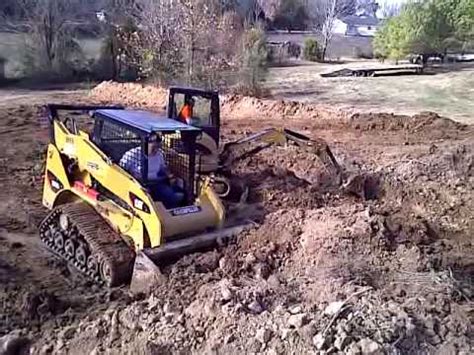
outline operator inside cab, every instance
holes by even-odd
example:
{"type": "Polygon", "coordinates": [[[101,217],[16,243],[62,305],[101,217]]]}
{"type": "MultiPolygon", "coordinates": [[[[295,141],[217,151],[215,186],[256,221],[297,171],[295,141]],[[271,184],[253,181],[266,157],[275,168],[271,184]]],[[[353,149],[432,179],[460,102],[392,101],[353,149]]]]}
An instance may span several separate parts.
{"type": "Polygon", "coordinates": [[[191,125],[193,121],[193,111],[195,103],[195,101],[191,96],[187,95],[185,97],[183,106],[180,111],[178,117],[181,122],[191,125]]]}
{"type": "MultiPolygon", "coordinates": [[[[165,158],[161,148],[162,138],[156,134],[151,134],[148,140],[148,146],[147,159],[145,159],[148,163],[148,174],[147,179],[149,192],[154,201],[161,201],[167,209],[177,208],[184,199],[184,193],[181,187],[171,183],[172,176],[168,171],[165,158]]],[[[131,174],[137,179],[141,179],[142,175],[141,163],[142,161],[142,151],[141,146],[130,149],[123,155],[119,163],[120,166],[131,174]]]]}

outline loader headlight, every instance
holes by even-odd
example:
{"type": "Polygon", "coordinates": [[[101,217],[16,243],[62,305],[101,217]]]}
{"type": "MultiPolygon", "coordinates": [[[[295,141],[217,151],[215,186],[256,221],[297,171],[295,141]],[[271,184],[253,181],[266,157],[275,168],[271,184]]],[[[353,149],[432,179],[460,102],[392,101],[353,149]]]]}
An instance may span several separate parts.
{"type": "Polygon", "coordinates": [[[62,183],[60,181],[55,175],[48,170],[47,173],[47,179],[51,188],[55,193],[63,189],[64,187],[62,183]]]}
{"type": "Polygon", "coordinates": [[[146,203],[134,194],[131,192],[130,191],[129,195],[132,205],[135,208],[146,213],[150,213],[150,209],[146,203]]]}

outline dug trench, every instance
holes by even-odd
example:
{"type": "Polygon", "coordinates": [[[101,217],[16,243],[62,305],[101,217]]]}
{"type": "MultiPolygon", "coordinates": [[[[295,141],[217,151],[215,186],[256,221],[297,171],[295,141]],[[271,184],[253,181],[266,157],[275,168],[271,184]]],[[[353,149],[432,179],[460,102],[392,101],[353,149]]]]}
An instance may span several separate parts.
{"type": "MultiPolygon", "coordinates": [[[[358,189],[335,188],[317,158],[292,148],[272,147],[239,163],[235,173],[250,184],[249,204],[234,213],[245,213],[257,222],[256,227],[240,236],[237,243],[221,249],[186,256],[162,269],[167,280],[150,295],[131,295],[126,287],[107,291],[88,283],[41,247],[36,228],[46,212],[41,205],[42,170],[47,133],[38,121],[39,106],[31,105],[1,107],[0,115],[0,172],[2,182],[0,216],[0,349],[29,350],[33,353],[269,353],[340,353],[355,354],[400,353],[469,353],[471,344],[472,288],[474,269],[472,247],[474,198],[474,130],[428,112],[414,117],[379,114],[345,116],[337,112],[331,117],[331,109],[306,108],[300,104],[264,101],[246,98],[225,98],[223,136],[228,140],[271,126],[285,126],[326,140],[346,173],[361,182],[358,189]],[[270,116],[277,104],[282,117],[270,116]]],[[[152,89],[129,85],[129,97],[140,97],[132,106],[159,107],[152,89]]],[[[78,102],[107,101],[100,92],[93,97],[77,94],[68,98],[78,102]]],[[[125,89],[109,83],[104,91],[125,89]]],[[[131,103],[115,95],[124,104],[131,103]]]]}

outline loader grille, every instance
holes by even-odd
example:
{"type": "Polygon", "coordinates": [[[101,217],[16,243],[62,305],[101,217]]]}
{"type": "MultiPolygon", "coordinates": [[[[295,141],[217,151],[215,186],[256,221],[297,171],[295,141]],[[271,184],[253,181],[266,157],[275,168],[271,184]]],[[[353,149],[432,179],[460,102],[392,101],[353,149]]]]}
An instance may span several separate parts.
{"type": "Polygon", "coordinates": [[[114,163],[118,164],[136,178],[142,180],[144,172],[143,169],[145,157],[142,153],[142,139],[140,135],[131,130],[126,127],[104,119],[101,123],[102,127],[98,144],[101,149],[109,156],[114,163]]]}
{"type": "Polygon", "coordinates": [[[184,186],[181,186],[185,191],[190,203],[194,198],[197,190],[195,184],[195,134],[186,134],[186,132],[180,132],[178,133],[164,134],[162,140],[162,148],[169,172],[182,180],[184,186]]]}

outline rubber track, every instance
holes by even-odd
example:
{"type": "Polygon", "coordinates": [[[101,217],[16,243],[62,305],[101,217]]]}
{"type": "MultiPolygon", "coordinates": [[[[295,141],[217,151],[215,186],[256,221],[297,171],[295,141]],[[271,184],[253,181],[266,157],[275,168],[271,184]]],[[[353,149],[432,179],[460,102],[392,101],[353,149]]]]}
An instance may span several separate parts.
{"type": "MultiPolygon", "coordinates": [[[[40,231],[41,239],[45,242],[44,234],[49,227],[50,223],[60,214],[66,214],[71,222],[77,229],[88,245],[89,250],[96,258],[99,264],[103,263],[107,263],[111,271],[111,282],[107,286],[111,287],[126,283],[130,281],[135,254],[122,239],[93,208],[83,202],[80,203],[68,204],[56,207],[43,221],[40,226],[40,231]]],[[[69,258],[62,252],[55,249],[54,245],[49,245],[49,243],[44,243],[57,254],[59,254],[64,259],[73,264],[79,271],[100,284],[104,285],[104,280],[93,276],[69,258]]]]}

